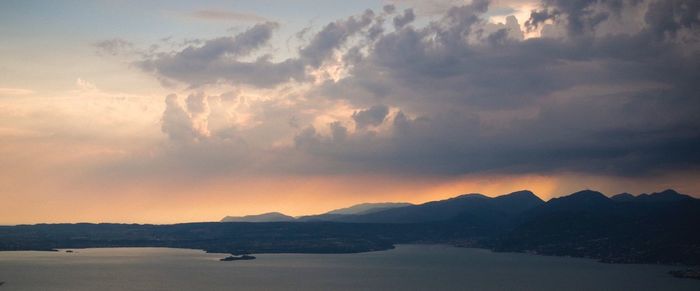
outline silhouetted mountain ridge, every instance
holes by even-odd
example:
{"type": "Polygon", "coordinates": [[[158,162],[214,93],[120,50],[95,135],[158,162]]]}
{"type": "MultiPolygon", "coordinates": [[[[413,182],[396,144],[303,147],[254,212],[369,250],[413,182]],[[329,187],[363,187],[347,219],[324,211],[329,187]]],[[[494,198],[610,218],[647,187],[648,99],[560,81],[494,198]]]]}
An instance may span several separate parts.
{"type": "Polygon", "coordinates": [[[655,202],[670,202],[681,201],[691,199],[693,199],[690,195],[681,194],[676,191],[671,189],[668,189],[661,192],[657,192],[649,194],[641,194],[635,198],[640,201],[655,202]]]}
{"type": "Polygon", "coordinates": [[[312,221],[342,221],[351,216],[368,214],[385,210],[414,205],[409,203],[395,202],[386,202],[382,203],[367,203],[357,204],[349,207],[332,210],[323,214],[302,216],[297,218],[297,221],[303,222],[312,221]]]}
{"type": "Polygon", "coordinates": [[[350,215],[355,215],[366,214],[393,208],[403,207],[413,205],[409,203],[391,202],[386,202],[384,203],[366,203],[358,204],[348,207],[334,210],[324,213],[327,214],[350,215]]]}
{"type": "Polygon", "coordinates": [[[477,193],[466,194],[443,200],[427,202],[422,204],[388,209],[362,215],[347,216],[335,221],[373,223],[419,223],[457,220],[468,222],[491,223],[500,224],[518,214],[544,202],[531,192],[524,190],[493,198],[477,193]]]}
{"type": "Polygon", "coordinates": [[[583,190],[563,197],[553,198],[537,209],[539,211],[580,211],[593,210],[597,208],[608,208],[616,202],[599,192],[590,190],[583,190]]]}
{"type": "Polygon", "coordinates": [[[513,230],[500,236],[493,248],[505,251],[528,251],[545,254],[597,258],[607,262],[630,263],[643,262],[700,264],[700,234],[695,230],[700,222],[700,200],[669,190],[663,192],[633,196],[628,194],[618,195],[608,198],[600,192],[585,190],[567,196],[554,199],[520,217],[521,221],[513,230]]]}
{"type": "Polygon", "coordinates": [[[625,192],[626,193],[622,193],[618,194],[612,196],[611,199],[618,201],[633,201],[637,198],[633,195],[625,192]]]}
{"type": "Polygon", "coordinates": [[[478,194],[467,194],[448,199],[357,214],[329,214],[324,218],[338,221],[303,221],[278,213],[232,218],[249,221],[267,219],[291,219],[287,222],[229,223],[192,223],[169,225],[105,224],[43,224],[0,227],[0,250],[46,250],[56,248],[106,247],[171,247],[196,248],[214,252],[229,252],[234,254],[257,253],[348,253],[387,249],[395,244],[418,243],[438,243],[487,248],[498,251],[508,251],[593,258],[615,263],[656,263],[700,265],[700,233],[696,230],[700,222],[700,200],[672,190],[636,196],[625,194],[609,198],[598,191],[584,190],[544,202],[530,191],[519,191],[493,198],[478,194]]]}
{"type": "Polygon", "coordinates": [[[629,193],[622,193],[612,196],[611,199],[618,201],[624,201],[631,202],[629,201],[648,202],[669,202],[689,200],[694,198],[688,195],[680,193],[672,189],[668,189],[663,191],[651,193],[652,194],[643,193],[636,196],[629,193]]]}

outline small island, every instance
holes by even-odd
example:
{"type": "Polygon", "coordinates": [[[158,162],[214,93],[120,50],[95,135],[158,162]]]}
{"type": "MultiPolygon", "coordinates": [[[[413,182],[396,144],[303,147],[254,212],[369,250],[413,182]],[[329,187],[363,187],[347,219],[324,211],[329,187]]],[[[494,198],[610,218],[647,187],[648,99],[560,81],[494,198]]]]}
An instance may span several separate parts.
{"type": "Polygon", "coordinates": [[[668,273],[677,278],[683,278],[696,279],[700,280],[700,270],[690,269],[687,269],[683,270],[679,270],[671,271],[668,273]]]}
{"type": "Polygon", "coordinates": [[[237,256],[234,255],[230,256],[220,259],[220,261],[229,261],[246,260],[252,260],[256,258],[256,257],[249,255],[245,255],[237,256]]]}

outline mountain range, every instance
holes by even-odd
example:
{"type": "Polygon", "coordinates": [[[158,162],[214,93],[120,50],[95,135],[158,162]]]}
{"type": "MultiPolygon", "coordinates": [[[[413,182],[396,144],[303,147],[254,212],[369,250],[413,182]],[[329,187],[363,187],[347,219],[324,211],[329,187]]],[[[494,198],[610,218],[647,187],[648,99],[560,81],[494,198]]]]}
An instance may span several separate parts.
{"type": "Polygon", "coordinates": [[[439,243],[460,246],[485,248],[497,251],[520,252],[593,258],[608,262],[623,263],[655,263],[700,265],[700,200],[671,190],[648,194],[633,195],[624,193],[609,197],[597,191],[585,190],[544,201],[531,192],[524,190],[496,197],[489,197],[479,194],[467,194],[448,199],[415,205],[407,204],[363,204],[318,215],[293,218],[279,213],[224,218],[228,222],[188,223],[168,225],[112,224],[51,224],[0,226],[0,250],[45,250],[64,248],[133,246],[194,248],[236,254],[259,253],[347,253],[389,249],[395,244],[418,243],[439,243]]]}
{"type": "Polygon", "coordinates": [[[378,212],[394,208],[398,208],[413,205],[409,203],[388,202],[384,203],[363,203],[344,208],[333,210],[322,214],[303,216],[297,218],[283,214],[279,212],[272,212],[254,215],[238,216],[227,216],[220,220],[223,222],[278,222],[301,221],[341,221],[346,218],[378,212]]]}
{"type": "Polygon", "coordinates": [[[478,193],[466,194],[444,200],[432,201],[416,205],[408,203],[364,203],[344,208],[333,210],[322,214],[294,217],[277,212],[243,216],[226,216],[220,222],[289,222],[294,221],[301,222],[316,221],[370,223],[420,223],[458,220],[474,222],[478,221],[501,222],[518,217],[525,212],[534,212],[574,210],[580,210],[592,208],[606,209],[622,203],[679,202],[697,200],[692,197],[670,189],[649,194],[645,193],[635,196],[628,193],[622,193],[608,197],[598,191],[584,190],[565,196],[552,199],[546,202],[541,199],[532,192],[527,190],[519,191],[495,197],[489,197],[478,193]]]}
{"type": "Polygon", "coordinates": [[[342,222],[389,223],[407,223],[428,222],[448,220],[462,216],[492,216],[491,219],[500,220],[520,213],[545,202],[530,191],[524,190],[493,198],[478,194],[467,194],[444,200],[428,202],[423,204],[416,205],[408,203],[364,203],[344,208],[334,210],[318,215],[301,216],[296,218],[277,212],[264,213],[256,215],[238,216],[226,216],[220,222],[283,222],[296,221],[300,222],[317,221],[342,222]]]}

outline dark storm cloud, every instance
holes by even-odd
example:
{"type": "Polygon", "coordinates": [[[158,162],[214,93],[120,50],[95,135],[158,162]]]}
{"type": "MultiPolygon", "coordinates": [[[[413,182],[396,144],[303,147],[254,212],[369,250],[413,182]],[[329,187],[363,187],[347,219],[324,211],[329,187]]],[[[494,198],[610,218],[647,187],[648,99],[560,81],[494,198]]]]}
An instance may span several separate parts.
{"type": "Polygon", "coordinates": [[[636,4],[639,0],[632,0],[628,1],[622,0],[545,0],[541,2],[546,7],[542,10],[532,12],[531,17],[526,24],[529,27],[536,26],[548,20],[556,20],[560,17],[564,18],[569,33],[574,35],[583,33],[591,30],[603,21],[607,20],[611,13],[619,14],[626,2],[632,5],[636,4]],[[599,11],[602,7],[605,11],[599,11]]]}
{"type": "MultiPolygon", "coordinates": [[[[221,43],[210,41],[201,46],[154,58],[145,63],[160,75],[193,85],[217,81],[272,86],[291,80],[310,80],[304,70],[319,67],[339,51],[348,73],[337,79],[312,85],[304,100],[287,109],[291,112],[323,111],[316,104],[326,102],[344,102],[356,110],[343,122],[311,125],[312,115],[295,122],[292,146],[265,153],[267,166],[256,163],[261,170],[311,173],[384,171],[394,173],[459,175],[479,172],[500,173],[545,173],[564,170],[592,174],[639,175],[699,167],[700,163],[700,59],[698,4],[691,1],[548,1],[543,2],[543,10],[533,11],[526,25],[533,29],[548,20],[567,33],[561,37],[524,39],[516,18],[508,16],[506,24],[489,24],[482,17],[488,10],[488,1],[475,1],[469,5],[451,8],[443,15],[422,26],[401,24],[387,31],[376,25],[384,20],[370,11],[326,25],[299,49],[299,56],[277,64],[262,58],[252,62],[234,61],[227,56],[250,53],[267,42],[268,36],[233,38],[221,43]],[[646,7],[639,20],[645,24],[642,28],[613,33],[604,30],[605,24],[629,16],[624,11],[633,8],[646,7]],[[354,120],[355,128],[346,126],[354,120]]],[[[227,148],[220,135],[205,136],[197,132],[181,106],[169,101],[163,120],[163,131],[173,139],[199,139],[209,157],[227,148]]],[[[238,155],[248,157],[247,164],[262,154],[252,145],[238,155]]],[[[224,157],[216,163],[226,164],[224,157]]]]}
{"type": "Polygon", "coordinates": [[[700,2],[693,0],[654,0],[650,1],[632,0],[544,0],[543,4],[545,8],[541,10],[532,11],[531,18],[527,21],[526,26],[535,27],[548,20],[563,20],[570,34],[580,34],[593,29],[612,15],[619,16],[625,7],[647,4],[645,19],[647,29],[657,36],[662,37],[667,33],[673,35],[680,29],[697,27],[700,22],[700,2]]]}
{"type": "Polygon", "coordinates": [[[368,55],[355,65],[348,78],[324,84],[317,94],[333,98],[343,98],[361,107],[380,102],[414,113],[411,119],[404,112],[394,116],[391,133],[385,136],[374,136],[358,133],[348,136],[343,143],[318,143],[306,151],[335,161],[345,161],[349,168],[380,168],[391,171],[407,171],[461,174],[486,171],[494,172],[548,172],[562,170],[599,174],[634,175],[697,167],[700,163],[700,153],[696,149],[700,143],[700,87],[696,81],[700,76],[700,57],[697,38],[658,39],[658,30],[667,33],[684,29],[697,36],[697,13],[692,17],[696,4],[679,1],[655,1],[649,4],[645,29],[616,34],[597,31],[598,36],[591,35],[601,23],[621,16],[621,10],[632,5],[647,5],[638,1],[545,1],[546,12],[533,12],[532,26],[554,16],[566,18],[560,25],[566,28],[569,36],[561,39],[538,38],[515,42],[503,28],[487,35],[479,28],[487,5],[483,2],[451,9],[442,19],[422,28],[407,27],[385,34],[373,44],[368,55]],[[661,24],[648,15],[659,14],[668,15],[661,24]],[[379,86],[385,88],[380,95],[376,93],[379,86]],[[664,8],[654,12],[660,4],[664,8]]]}
{"type": "Polygon", "coordinates": [[[693,28],[697,29],[700,24],[700,1],[690,0],[669,0],[667,1],[655,1],[651,3],[645,17],[645,19],[650,29],[656,36],[663,37],[667,32],[673,36],[680,30],[684,28],[693,28]]]}

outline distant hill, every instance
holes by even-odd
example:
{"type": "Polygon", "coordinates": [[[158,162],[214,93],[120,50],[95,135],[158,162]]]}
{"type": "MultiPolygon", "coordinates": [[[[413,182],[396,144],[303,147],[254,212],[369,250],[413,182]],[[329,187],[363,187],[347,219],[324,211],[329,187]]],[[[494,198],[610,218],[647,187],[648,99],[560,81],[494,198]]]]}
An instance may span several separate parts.
{"type": "Polygon", "coordinates": [[[613,205],[616,202],[599,192],[590,190],[585,190],[576,192],[566,196],[551,199],[545,203],[535,211],[575,211],[598,210],[601,208],[607,208],[613,205]]]}
{"type": "Polygon", "coordinates": [[[444,200],[430,202],[422,204],[389,209],[359,215],[343,217],[337,221],[375,223],[409,223],[432,222],[454,220],[489,223],[494,222],[500,223],[522,212],[544,203],[541,199],[529,191],[519,191],[494,198],[487,197],[481,194],[467,194],[444,200]]]}
{"type": "Polygon", "coordinates": [[[414,205],[410,203],[390,202],[384,203],[364,203],[351,206],[350,207],[333,210],[324,214],[354,215],[359,215],[371,213],[385,210],[395,208],[409,206],[414,205]]]}
{"type": "Polygon", "coordinates": [[[668,189],[661,192],[657,192],[649,194],[641,194],[635,198],[636,200],[649,202],[667,202],[682,201],[686,200],[693,199],[690,195],[681,194],[676,191],[671,189],[668,189]]]}
{"type": "Polygon", "coordinates": [[[278,212],[272,212],[268,213],[260,214],[256,215],[238,216],[227,216],[222,219],[221,222],[284,222],[295,221],[294,217],[288,216],[278,212]]]}
{"type": "Polygon", "coordinates": [[[691,199],[695,199],[688,195],[678,193],[676,190],[668,189],[661,192],[655,192],[650,194],[644,193],[637,196],[627,193],[623,193],[612,196],[611,199],[618,201],[631,201],[654,202],[663,202],[682,201],[691,199]]]}
{"type": "Polygon", "coordinates": [[[378,212],[390,209],[412,206],[414,204],[406,203],[388,202],[386,203],[364,203],[351,206],[350,207],[333,210],[322,214],[303,216],[297,218],[298,221],[344,221],[352,220],[352,217],[378,212]]]}

